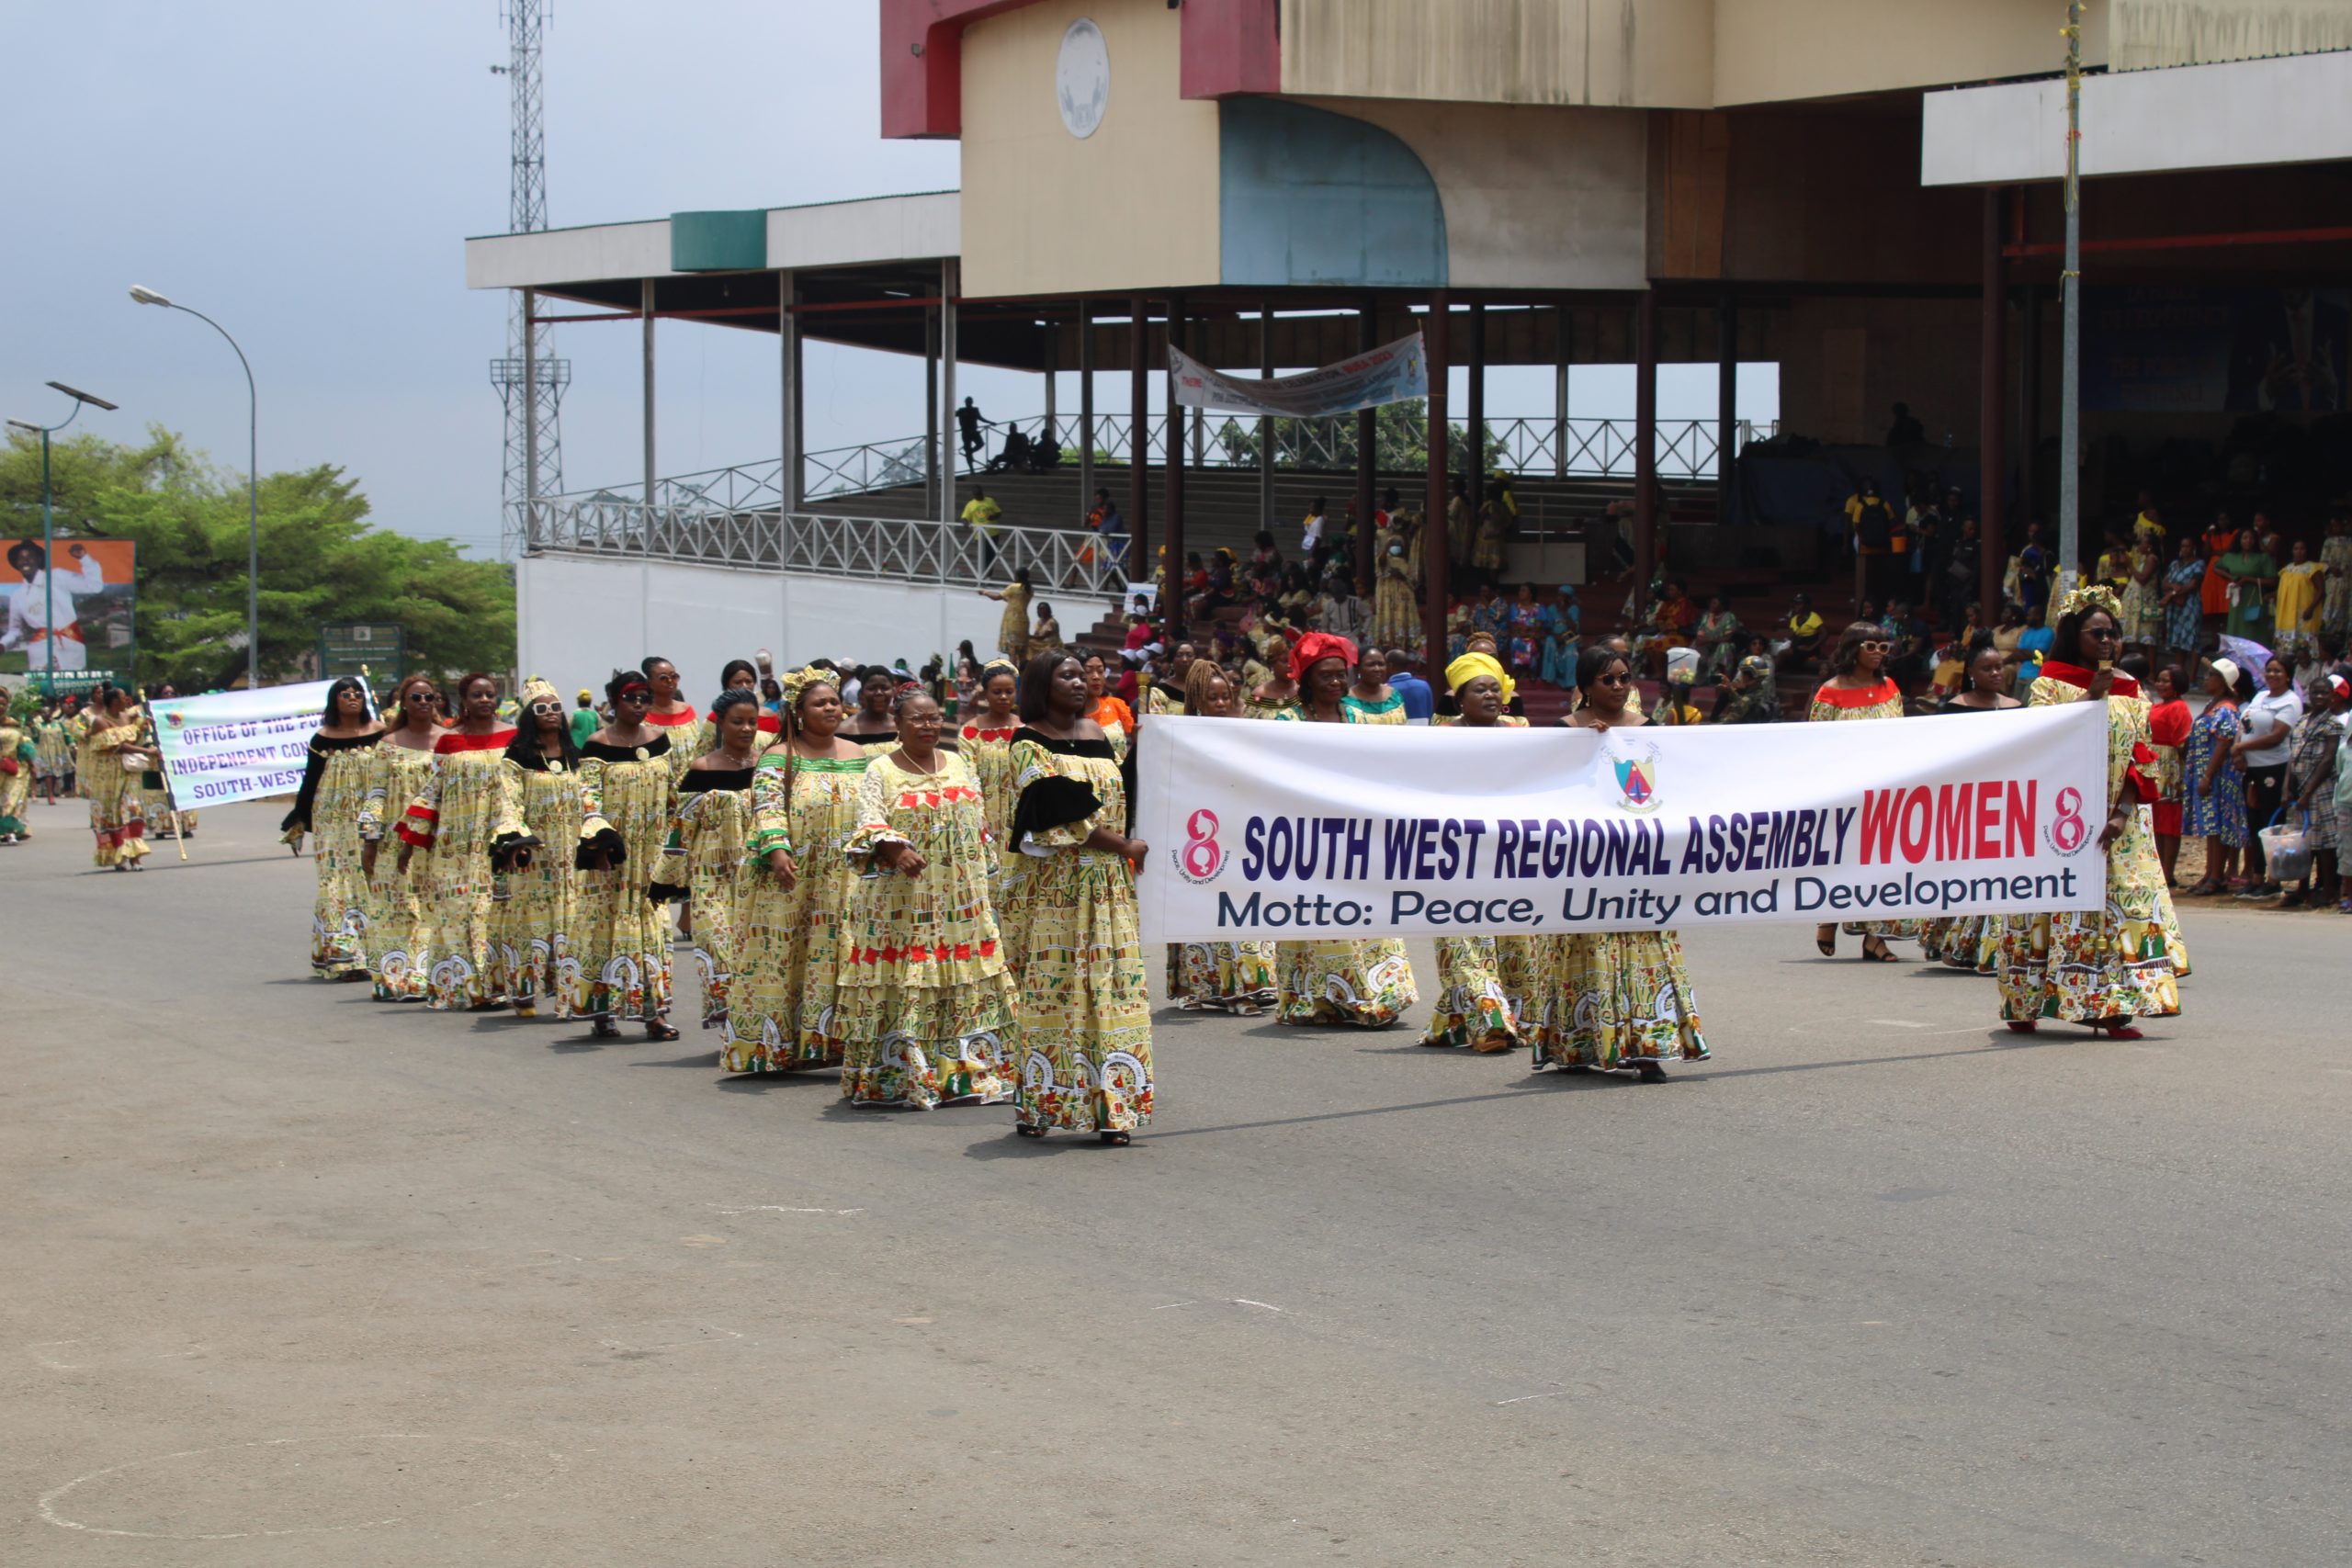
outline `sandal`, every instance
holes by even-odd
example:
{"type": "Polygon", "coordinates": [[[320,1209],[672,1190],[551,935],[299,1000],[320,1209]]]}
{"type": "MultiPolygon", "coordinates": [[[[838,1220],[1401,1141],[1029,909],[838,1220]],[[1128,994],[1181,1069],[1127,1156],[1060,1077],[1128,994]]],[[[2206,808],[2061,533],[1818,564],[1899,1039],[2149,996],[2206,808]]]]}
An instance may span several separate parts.
{"type": "Polygon", "coordinates": [[[2181,897],[2213,897],[2222,891],[2222,884],[2210,876],[2183,890],[2181,897]]]}
{"type": "Polygon", "coordinates": [[[1114,1130],[1099,1130],[1098,1134],[1099,1141],[1107,1145],[1123,1147],[1129,1146],[1131,1143],[1131,1135],[1127,1131],[1114,1130]]]}
{"type": "Polygon", "coordinates": [[[600,1015],[592,1020],[592,1036],[600,1039],[617,1039],[620,1035],[620,1030],[616,1021],[605,1015],[600,1015]]]}
{"type": "Polygon", "coordinates": [[[2127,1018],[2118,1018],[2088,1021],[2087,1025],[2095,1034],[2103,1034],[2114,1041],[2133,1041],[2144,1038],[2143,1032],[2131,1024],[2127,1018]]]}
{"type": "Polygon", "coordinates": [[[650,1041],[674,1042],[680,1038],[679,1031],[664,1019],[656,1018],[645,1021],[646,1036],[650,1041]]]}
{"type": "Polygon", "coordinates": [[[1668,1077],[1661,1064],[1654,1060],[1645,1058],[1635,1063],[1640,1082],[1668,1082],[1668,1077]]]}
{"type": "Polygon", "coordinates": [[[1866,938],[1860,956],[1863,961],[1889,963],[1897,963],[1901,960],[1888,949],[1883,939],[1873,935],[1866,938]]]}
{"type": "Polygon", "coordinates": [[[2030,1034],[2036,1032],[2038,1026],[2037,1021],[2007,1021],[2007,1028],[2012,1032],[2030,1034]]]}
{"type": "Polygon", "coordinates": [[[1046,1127],[1016,1122],[1014,1130],[1017,1135],[1024,1138],[1042,1139],[1046,1134],[1046,1127]]]}
{"type": "Polygon", "coordinates": [[[1834,924],[1818,928],[1816,931],[1826,931],[1831,934],[1825,938],[1816,933],[1815,944],[1818,951],[1826,957],[1834,957],[1836,953],[1836,942],[1837,927],[1834,924]]]}

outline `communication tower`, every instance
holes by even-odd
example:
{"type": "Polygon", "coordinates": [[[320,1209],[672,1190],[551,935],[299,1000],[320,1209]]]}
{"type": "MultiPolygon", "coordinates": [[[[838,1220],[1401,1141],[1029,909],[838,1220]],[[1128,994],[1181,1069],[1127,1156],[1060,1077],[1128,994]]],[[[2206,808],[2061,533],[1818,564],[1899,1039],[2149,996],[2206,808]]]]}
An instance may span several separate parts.
{"type": "MultiPolygon", "coordinates": [[[[491,362],[491,381],[501,392],[504,412],[502,556],[510,560],[524,553],[531,542],[529,500],[561,491],[559,409],[571,376],[570,362],[552,356],[550,331],[531,321],[523,290],[511,290],[506,355],[491,362]]],[[[547,229],[542,61],[543,34],[552,6],[548,0],[502,0],[501,17],[509,33],[510,62],[489,69],[508,77],[511,91],[510,233],[536,232],[547,229]]]]}

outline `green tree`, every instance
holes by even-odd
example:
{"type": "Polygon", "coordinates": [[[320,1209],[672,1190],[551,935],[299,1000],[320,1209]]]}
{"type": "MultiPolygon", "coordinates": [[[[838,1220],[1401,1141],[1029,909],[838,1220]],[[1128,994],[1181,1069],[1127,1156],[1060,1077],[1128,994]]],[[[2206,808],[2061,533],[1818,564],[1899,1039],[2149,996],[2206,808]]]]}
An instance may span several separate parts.
{"type": "MultiPolygon", "coordinates": [[[[1274,419],[1272,423],[1275,467],[1349,472],[1357,465],[1357,418],[1351,414],[1316,420],[1274,419]]],[[[1383,406],[1375,411],[1375,467],[1383,473],[1424,471],[1428,462],[1426,400],[1414,400],[1383,406]]],[[[1254,467],[1259,456],[1258,421],[1227,418],[1215,434],[1231,463],[1254,467]]],[[[1457,469],[1467,448],[1466,426],[1449,423],[1449,455],[1457,469]]],[[[1501,449],[1491,425],[1487,427],[1487,451],[1491,454],[1501,449]]]]}
{"type": "MultiPolygon", "coordinates": [[[[264,683],[300,677],[322,621],[396,622],[405,626],[411,667],[439,672],[507,668],[514,660],[515,616],[513,572],[505,564],[469,559],[450,540],[416,538],[375,527],[364,495],[338,467],[263,475],[259,485],[260,669],[264,683]]],[[[219,470],[170,433],[153,428],[144,446],[121,446],[88,434],[54,446],[51,467],[57,533],[62,536],[125,537],[138,544],[137,679],[142,685],[167,680],[186,690],[207,690],[241,682],[244,667],[248,551],[247,492],[243,476],[219,470]]],[[[18,434],[0,453],[0,534],[38,536],[40,525],[40,457],[37,440],[18,434]]]]}

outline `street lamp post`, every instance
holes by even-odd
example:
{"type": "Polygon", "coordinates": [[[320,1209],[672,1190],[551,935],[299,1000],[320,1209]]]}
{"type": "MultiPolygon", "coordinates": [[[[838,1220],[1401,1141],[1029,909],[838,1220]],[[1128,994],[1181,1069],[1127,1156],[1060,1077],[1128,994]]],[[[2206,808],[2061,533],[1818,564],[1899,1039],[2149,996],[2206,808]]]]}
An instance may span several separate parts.
{"type": "Polygon", "coordinates": [[[248,688],[258,689],[258,619],[257,396],[250,363],[232,336],[214,320],[142,286],[132,286],[129,294],[138,303],[180,310],[206,322],[222,336],[236,354],[249,384],[249,532],[248,652],[248,688]]]}
{"type": "Polygon", "coordinates": [[[47,385],[74,400],[65,419],[53,427],[13,419],[6,421],[9,425],[39,434],[41,446],[42,466],[43,561],[44,610],[43,637],[46,663],[43,684],[45,694],[54,697],[55,655],[53,497],[51,484],[51,437],[72,423],[85,403],[107,412],[116,412],[118,405],[55,380],[47,385]]]}

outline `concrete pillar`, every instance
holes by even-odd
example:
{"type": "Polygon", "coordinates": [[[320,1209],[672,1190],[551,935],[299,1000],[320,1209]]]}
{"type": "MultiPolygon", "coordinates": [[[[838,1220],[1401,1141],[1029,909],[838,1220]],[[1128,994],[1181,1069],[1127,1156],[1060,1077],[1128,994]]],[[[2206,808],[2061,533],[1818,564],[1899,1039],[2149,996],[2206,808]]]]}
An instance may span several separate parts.
{"type": "Polygon", "coordinates": [[[1657,291],[1645,288],[1636,306],[1635,527],[1635,604],[1637,612],[1646,609],[1658,559],[1656,440],[1657,434],[1657,291]]]}
{"type": "Polygon", "coordinates": [[[953,258],[941,263],[941,403],[945,415],[942,424],[943,450],[942,509],[936,515],[944,522],[954,522],[957,515],[956,479],[958,469],[958,431],[954,416],[958,401],[956,371],[958,316],[959,263],[953,258]]]}
{"type": "Polygon", "coordinates": [[[657,479],[655,371],[656,283],[649,277],[640,283],[640,304],[642,351],[642,384],[641,388],[643,501],[650,508],[654,502],[657,479]]]}
{"type": "Polygon", "coordinates": [[[1564,305],[1555,310],[1555,409],[1554,444],[1555,478],[1566,478],[1568,469],[1569,426],[1571,390],[1572,317],[1568,307],[1564,305]]]}
{"type": "Polygon", "coordinates": [[[787,269],[777,273],[780,399],[780,465],[778,485],[780,512],[786,514],[801,510],[804,501],[804,401],[801,342],[798,321],[793,308],[797,302],[796,275],[787,269]]]}
{"type": "Polygon", "coordinates": [[[1485,498],[1486,472],[1489,465],[1486,428],[1486,329],[1483,302],[1473,302],[1468,309],[1467,444],[1465,457],[1468,499],[1474,519],[1485,498]]]}
{"type": "Polygon", "coordinates": [[[938,386],[938,310],[927,306],[924,310],[925,358],[925,514],[938,516],[941,502],[943,443],[941,437],[941,406],[938,386]]]}
{"type": "MultiPolygon", "coordinates": [[[[1148,301],[1139,294],[1130,299],[1131,340],[1130,498],[1127,517],[1130,537],[1128,561],[1130,581],[1148,581],[1153,563],[1148,530],[1149,487],[1148,471],[1150,453],[1148,406],[1149,333],[1148,301]]],[[[1183,563],[1181,555],[1166,562],[1165,581],[1175,603],[1169,606],[1170,613],[1182,618],[1181,594],[1172,591],[1181,581],[1183,563]]]]}
{"type": "Polygon", "coordinates": [[[1426,355],[1430,379],[1428,408],[1426,499],[1420,549],[1424,582],[1423,615],[1424,666],[1434,677],[1441,674],[1446,661],[1446,623],[1450,588],[1448,525],[1445,513],[1449,498],[1448,436],[1450,372],[1448,319],[1451,306],[1450,292],[1441,288],[1432,293],[1425,326],[1426,355]]]}
{"type": "MultiPolygon", "coordinates": [[[[1166,408],[1165,512],[1162,527],[1168,583],[1181,582],[1181,569],[1184,555],[1184,489],[1186,468],[1184,446],[1184,411],[1176,405],[1172,351],[1191,348],[1182,296],[1170,296],[1168,304],[1168,344],[1170,350],[1169,367],[1164,370],[1166,408]]],[[[1168,636],[1181,635],[1182,614],[1181,594],[1170,592],[1168,636]]]]}
{"type": "MultiPolygon", "coordinates": [[[[1356,525],[1351,569],[1368,602],[1376,587],[1374,567],[1373,513],[1374,510],[1378,457],[1377,410],[1364,410],[1356,415],[1357,462],[1354,481],[1356,525]]],[[[1367,297],[1358,310],[1358,352],[1368,352],[1377,347],[1377,297],[1367,297]]]]}
{"type": "Polygon", "coordinates": [[[1082,508],[1091,507],[1095,484],[1094,456],[1096,443],[1093,374],[1092,317],[1091,300],[1081,297],[1078,303],[1080,395],[1079,446],[1080,491],[1082,508]]]}
{"type": "MultiPolygon", "coordinates": [[[[1256,422],[1259,450],[1259,511],[1261,527],[1275,527],[1274,420],[1262,416],[1256,422]]],[[[1270,302],[1259,311],[1260,327],[1259,339],[1261,380],[1271,380],[1274,376],[1273,312],[1270,302]]]]}
{"type": "Polygon", "coordinates": [[[1736,456],[1736,403],[1738,353],[1738,323],[1736,298],[1728,288],[1721,297],[1718,310],[1719,330],[1717,441],[1718,445],[1716,520],[1719,525],[1732,522],[1736,456]]]}
{"type": "Polygon", "coordinates": [[[1991,626],[1997,617],[2007,552],[2003,488],[2006,481],[2004,442],[2007,306],[2002,266],[2001,192],[1996,187],[1986,187],[1982,199],[1979,444],[1980,447],[1979,507],[1980,584],[1983,625],[1991,626]]]}

